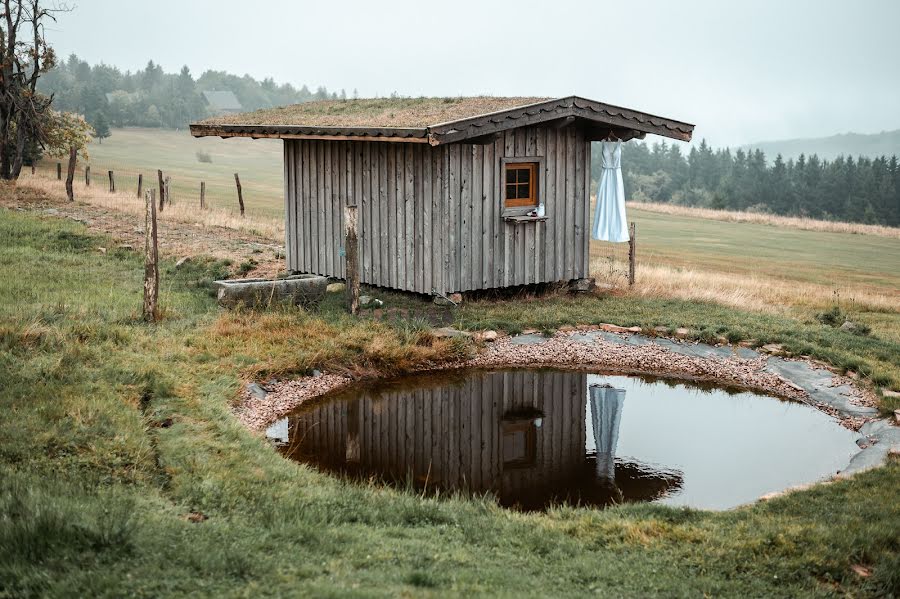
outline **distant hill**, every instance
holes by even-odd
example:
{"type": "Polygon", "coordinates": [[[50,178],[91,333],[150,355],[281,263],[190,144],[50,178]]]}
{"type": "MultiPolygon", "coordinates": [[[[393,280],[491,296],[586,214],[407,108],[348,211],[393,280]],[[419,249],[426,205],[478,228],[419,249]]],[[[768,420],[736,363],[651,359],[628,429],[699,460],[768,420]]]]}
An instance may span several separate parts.
{"type": "Polygon", "coordinates": [[[777,141],[766,141],[741,146],[744,150],[757,148],[763,151],[769,161],[773,160],[777,154],[781,153],[784,159],[796,158],[801,154],[811,155],[816,153],[820,158],[831,160],[841,155],[864,156],[872,158],[880,156],[900,155],[900,130],[871,134],[848,133],[818,138],[792,139],[777,141]]]}

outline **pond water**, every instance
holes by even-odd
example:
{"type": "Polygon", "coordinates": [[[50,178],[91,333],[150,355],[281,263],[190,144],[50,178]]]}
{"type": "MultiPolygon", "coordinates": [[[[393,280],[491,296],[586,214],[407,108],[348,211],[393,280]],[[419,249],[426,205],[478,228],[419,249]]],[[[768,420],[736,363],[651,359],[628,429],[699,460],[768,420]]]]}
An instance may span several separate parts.
{"type": "Polygon", "coordinates": [[[672,380],[555,370],[509,370],[505,371],[468,371],[410,377],[355,389],[299,409],[270,428],[268,435],[283,441],[283,454],[335,474],[411,486],[420,490],[495,495],[501,505],[524,510],[539,510],[562,503],[601,507],[613,503],[645,501],[720,510],[756,500],[760,495],[825,478],[844,468],[857,450],[858,434],[844,428],[827,415],[803,404],[751,393],[672,380]]]}

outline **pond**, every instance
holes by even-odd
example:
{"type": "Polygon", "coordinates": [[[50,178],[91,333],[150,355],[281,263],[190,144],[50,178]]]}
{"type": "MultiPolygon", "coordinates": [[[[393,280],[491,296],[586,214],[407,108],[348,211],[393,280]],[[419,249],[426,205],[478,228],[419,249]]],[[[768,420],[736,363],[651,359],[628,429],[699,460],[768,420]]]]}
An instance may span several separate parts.
{"type": "Polygon", "coordinates": [[[559,503],[599,507],[622,502],[649,502],[709,509],[724,509],[751,502],[763,494],[829,477],[846,466],[857,450],[858,434],[844,428],[826,414],[804,404],[736,390],[669,379],[585,373],[580,371],[519,369],[500,371],[465,371],[408,377],[350,390],[303,407],[271,427],[268,434],[285,442],[281,450],[286,456],[334,474],[410,486],[425,492],[462,492],[475,495],[494,494],[501,505],[523,510],[540,510],[559,503]]]}

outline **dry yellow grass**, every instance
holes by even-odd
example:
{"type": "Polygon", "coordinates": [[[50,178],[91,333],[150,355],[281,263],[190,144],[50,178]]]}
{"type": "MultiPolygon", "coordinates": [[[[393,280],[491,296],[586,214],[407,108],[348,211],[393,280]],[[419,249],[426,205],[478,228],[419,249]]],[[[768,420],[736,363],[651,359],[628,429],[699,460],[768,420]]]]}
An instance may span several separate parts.
{"type": "MultiPolygon", "coordinates": [[[[282,218],[249,215],[242,217],[235,211],[212,208],[201,210],[195,205],[175,203],[167,206],[157,215],[161,221],[169,221],[198,224],[208,227],[221,227],[254,234],[279,242],[284,241],[284,222],[282,218]]],[[[73,188],[76,201],[135,215],[143,215],[145,210],[144,200],[137,198],[135,193],[130,191],[111,193],[102,185],[85,186],[83,182],[75,181],[73,188]]],[[[54,198],[65,199],[65,189],[61,182],[54,179],[38,176],[23,175],[18,181],[18,185],[28,187],[42,192],[54,198]]]]}
{"type": "Polygon", "coordinates": [[[709,219],[730,222],[742,222],[794,228],[804,230],[872,235],[900,239],[900,228],[844,222],[818,220],[807,218],[781,216],[768,214],[747,212],[716,210],[659,203],[627,202],[627,208],[632,209],[681,216],[709,219]]]}
{"type": "MultiPolygon", "coordinates": [[[[737,274],[714,271],[681,268],[657,264],[640,263],[636,266],[638,275],[634,287],[629,290],[623,279],[619,278],[616,283],[629,293],[644,297],[673,298],[694,301],[708,301],[746,310],[771,313],[785,313],[794,308],[820,308],[832,304],[835,298],[834,287],[757,275],[737,274]]],[[[841,294],[841,301],[853,305],[855,309],[870,312],[896,313],[900,307],[896,296],[865,289],[850,289],[841,294]]],[[[606,280],[611,269],[605,258],[595,258],[591,264],[591,274],[599,280],[606,280]]],[[[627,272],[627,264],[614,264],[616,272],[627,272]]]]}

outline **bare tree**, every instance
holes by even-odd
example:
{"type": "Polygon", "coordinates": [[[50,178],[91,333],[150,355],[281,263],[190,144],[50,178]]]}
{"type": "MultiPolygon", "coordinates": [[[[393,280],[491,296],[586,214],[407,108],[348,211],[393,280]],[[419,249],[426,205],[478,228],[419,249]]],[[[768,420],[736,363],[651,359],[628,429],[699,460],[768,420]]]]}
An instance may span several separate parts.
{"type": "Polygon", "coordinates": [[[31,138],[43,144],[45,137],[42,124],[53,98],[38,93],[36,88],[39,77],[56,64],[55,52],[46,42],[44,22],[56,20],[55,14],[69,9],[62,5],[44,6],[42,0],[0,0],[0,179],[16,179],[21,171],[27,141],[31,138]]]}

